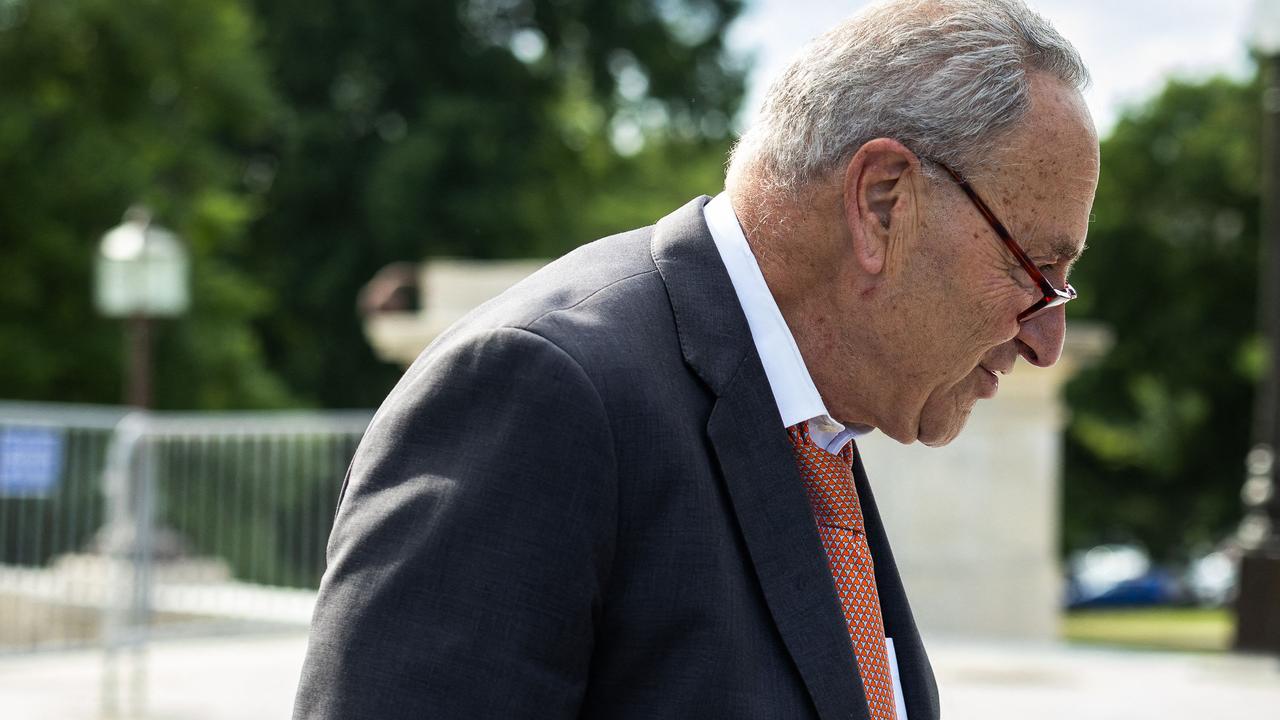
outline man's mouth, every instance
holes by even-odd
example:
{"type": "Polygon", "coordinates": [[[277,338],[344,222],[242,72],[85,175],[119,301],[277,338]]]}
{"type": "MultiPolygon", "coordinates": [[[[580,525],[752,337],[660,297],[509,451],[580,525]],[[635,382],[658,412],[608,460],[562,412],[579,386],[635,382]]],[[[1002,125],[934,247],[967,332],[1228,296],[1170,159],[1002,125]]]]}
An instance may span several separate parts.
{"type": "Polygon", "coordinates": [[[979,365],[978,368],[981,372],[981,387],[979,391],[979,396],[983,398],[991,398],[995,396],[999,388],[999,378],[997,373],[988,368],[984,365],[979,365]]]}

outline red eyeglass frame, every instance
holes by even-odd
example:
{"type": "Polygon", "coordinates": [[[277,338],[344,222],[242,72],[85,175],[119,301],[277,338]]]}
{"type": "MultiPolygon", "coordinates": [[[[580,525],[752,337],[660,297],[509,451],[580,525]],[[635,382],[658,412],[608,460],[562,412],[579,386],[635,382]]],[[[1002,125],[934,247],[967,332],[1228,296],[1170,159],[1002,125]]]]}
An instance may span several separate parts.
{"type": "Polygon", "coordinates": [[[935,160],[930,160],[944,169],[959,186],[989,224],[1041,292],[1043,297],[1017,316],[1019,324],[1026,321],[1049,309],[1063,305],[1078,297],[1078,293],[1070,283],[1065,283],[1065,289],[1058,289],[1041,273],[1034,263],[1013,238],[1010,232],[996,217],[989,207],[963,176],[946,164],[935,160]]]}

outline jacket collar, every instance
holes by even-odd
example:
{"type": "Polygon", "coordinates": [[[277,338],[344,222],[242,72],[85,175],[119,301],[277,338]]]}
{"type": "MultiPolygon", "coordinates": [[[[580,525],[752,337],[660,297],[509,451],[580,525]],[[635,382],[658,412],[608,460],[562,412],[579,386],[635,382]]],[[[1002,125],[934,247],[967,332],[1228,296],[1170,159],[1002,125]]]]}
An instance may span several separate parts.
{"type": "Polygon", "coordinates": [[[673,309],[680,346],[686,361],[718,397],[727,386],[748,354],[754,354],[750,332],[728,275],[704,220],[703,207],[711,200],[706,195],[695,199],[658,222],[651,241],[651,252],[656,266],[664,282],[673,309]]]}

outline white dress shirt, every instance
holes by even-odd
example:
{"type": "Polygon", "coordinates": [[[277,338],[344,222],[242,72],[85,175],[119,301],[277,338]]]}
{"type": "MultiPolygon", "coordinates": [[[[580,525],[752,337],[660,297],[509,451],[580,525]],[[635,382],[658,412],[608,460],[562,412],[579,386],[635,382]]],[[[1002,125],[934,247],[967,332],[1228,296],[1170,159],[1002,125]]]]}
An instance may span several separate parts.
{"type": "MultiPolygon", "coordinates": [[[[783,427],[789,427],[807,421],[811,437],[816,444],[834,455],[861,433],[838,422],[829,413],[813,382],[789,328],[770,291],[738,221],[727,194],[722,192],[704,207],[704,216],[742,308],[780,414],[783,427]]],[[[893,684],[898,720],[907,720],[893,639],[887,637],[886,642],[893,684]]]]}

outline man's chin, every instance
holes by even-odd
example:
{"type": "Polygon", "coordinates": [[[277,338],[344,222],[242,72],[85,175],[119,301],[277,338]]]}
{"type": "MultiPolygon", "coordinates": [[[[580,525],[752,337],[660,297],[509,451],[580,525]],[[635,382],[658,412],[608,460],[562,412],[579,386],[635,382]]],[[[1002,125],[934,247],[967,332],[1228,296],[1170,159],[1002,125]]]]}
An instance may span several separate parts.
{"type": "Polygon", "coordinates": [[[932,448],[939,448],[947,445],[958,436],[959,432],[958,430],[949,434],[936,437],[930,437],[923,434],[919,435],[917,439],[921,443],[932,448]]]}
{"type": "Polygon", "coordinates": [[[882,427],[878,428],[882,434],[903,445],[911,445],[918,442],[930,447],[941,447],[951,442],[958,435],[964,424],[961,422],[961,426],[947,432],[937,432],[927,428],[923,425],[916,428],[913,434],[908,427],[900,428],[900,432],[894,432],[892,428],[882,427]]]}
{"type": "Polygon", "coordinates": [[[972,405],[963,412],[953,417],[944,418],[935,424],[922,420],[915,440],[929,447],[942,447],[953,441],[960,433],[967,423],[972,411],[972,405]]]}

